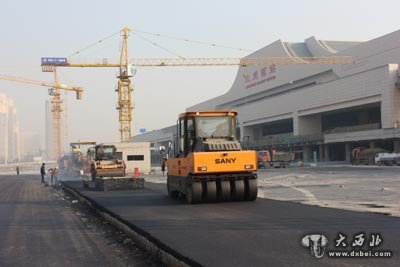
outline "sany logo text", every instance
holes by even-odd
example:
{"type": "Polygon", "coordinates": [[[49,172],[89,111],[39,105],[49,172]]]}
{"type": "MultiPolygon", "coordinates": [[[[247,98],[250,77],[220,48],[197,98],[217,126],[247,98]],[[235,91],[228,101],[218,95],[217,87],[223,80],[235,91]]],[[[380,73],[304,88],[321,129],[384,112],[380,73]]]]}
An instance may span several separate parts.
{"type": "Polygon", "coordinates": [[[230,158],[224,159],[224,158],[222,159],[215,159],[215,164],[226,164],[235,163],[236,159],[237,158],[230,158]]]}

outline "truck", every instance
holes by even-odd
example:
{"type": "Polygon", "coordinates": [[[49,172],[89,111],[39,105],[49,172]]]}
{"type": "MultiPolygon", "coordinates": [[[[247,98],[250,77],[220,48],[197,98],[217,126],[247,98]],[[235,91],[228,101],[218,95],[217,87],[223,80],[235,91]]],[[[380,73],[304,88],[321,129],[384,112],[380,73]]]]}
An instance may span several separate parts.
{"type": "Polygon", "coordinates": [[[186,112],[179,115],[176,127],[176,134],[172,152],[167,160],[167,189],[169,197],[185,196],[188,204],[224,201],[254,201],[257,197],[258,192],[257,179],[257,159],[256,152],[252,150],[243,150],[236,136],[237,111],[199,111],[197,112],[186,112]]]}
{"type": "Polygon", "coordinates": [[[277,168],[285,168],[289,167],[290,163],[290,161],[294,160],[294,153],[290,152],[282,151],[276,151],[273,149],[269,149],[271,150],[267,150],[257,151],[258,163],[259,168],[266,168],[270,167],[277,168]],[[272,153],[272,158],[271,156],[272,153]]]}
{"type": "Polygon", "coordinates": [[[125,163],[122,159],[118,159],[116,155],[117,148],[113,145],[105,144],[99,144],[94,147],[94,150],[90,151],[92,154],[94,151],[93,159],[91,162],[91,175],[93,180],[98,177],[100,178],[107,177],[124,177],[125,175],[126,167],[125,163]]]}
{"type": "Polygon", "coordinates": [[[276,151],[273,155],[272,161],[273,167],[278,168],[285,168],[289,167],[290,163],[290,161],[294,160],[294,153],[290,152],[282,151],[276,151]]]}
{"type": "Polygon", "coordinates": [[[384,165],[391,166],[395,165],[399,166],[400,164],[400,154],[398,153],[377,153],[375,157],[375,163],[379,165],[384,165]]]}
{"type": "Polygon", "coordinates": [[[266,168],[271,167],[271,160],[270,151],[262,150],[261,151],[257,151],[258,167],[259,168],[266,168]]]}
{"type": "Polygon", "coordinates": [[[355,147],[352,151],[352,164],[357,165],[361,164],[368,165],[372,165],[376,163],[376,159],[379,159],[375,156],[382,153],[387,153],[387,150],[380,148],[371,148],[359,147],[355,147]]]}

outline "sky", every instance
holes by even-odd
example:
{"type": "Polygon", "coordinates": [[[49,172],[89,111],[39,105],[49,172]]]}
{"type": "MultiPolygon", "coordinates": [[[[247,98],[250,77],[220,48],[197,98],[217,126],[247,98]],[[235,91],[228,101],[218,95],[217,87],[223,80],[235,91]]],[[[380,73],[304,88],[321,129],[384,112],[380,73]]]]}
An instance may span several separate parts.
{"type": "MultiPolygon", "coordinates": [[[[301,42],[311,36],[324,40],[366,41],[400,29],[398,15],[400,1],[396,0],[339,0],[331,1],[309,0],[288,1],[248,0],[244,1],[212,0],[193,1],[189,0],[148,1],[96,0],[43,1],[0,0],[0,73],[31,78],[44,81],[52,81],[52,74],[41,72],[40,57],[67,57],[79,50],[117,32],[126,26],[134,30],[149,32],[245,49],[246,51],[209,46],[142,34],[146,38],[176,54],[186,57],[243,57],[279,39],[286,41],[301,42]]],[[[173,125],[178,115],[188,107],[226,93],[231,87],[236,75],[237,67],[166,67],[162,68],[139,68],[133,80],[134,86],[133,98],[134,106],[132,133],[136,135],[141,127],[149,131],[173,125]]],[[[117,69],[63,68],[58,71],[61,82],[73,86],[82,86],[85,91],[83,100],[75,100],[73,93],[62,94],[67,104],[69,141],[84,140],[103,142],[120,140],[118,116],[116,108],[117,96],[115,91],[117,69]]],[[[39,133],[45,142],[45,101],[49,98],[46,87],[0,81],[0,93],[4,93],[14,101],[22,130],[39,133]]],[[[106,58],[115,59],[119,57],[121,36],[117,35],[71,58],[75,60],[87,60],[106,58]]],[[[135,34],[131,34],[128,47],[130,57],[170,57],[175,56],[142,39],[135,34]]]]}

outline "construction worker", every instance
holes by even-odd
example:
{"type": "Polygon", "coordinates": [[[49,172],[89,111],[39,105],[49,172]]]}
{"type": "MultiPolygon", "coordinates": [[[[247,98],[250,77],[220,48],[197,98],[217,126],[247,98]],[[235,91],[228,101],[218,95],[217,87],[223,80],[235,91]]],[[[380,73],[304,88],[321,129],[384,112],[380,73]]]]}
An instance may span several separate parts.
{"type": "Polygon", "coordinates": [[[41,183],[44,184],[44,177],[46,174],[45,167],[45,163],[43,163],[40,169],[41,177],[41,183]]]}
{"type": "Polygon", "coordinates": [[[96,172],[95,165],[93,164],[91,164],[91,177],[92,181],[95,181],[97,173],[96,175],[96,172]]]}
{"type": "Polygon", "coordinates": [[[163,175],[164,177],[164,175],[166,164],[167,159],[165,158],[163,158],[161,166],[161,170],[163,175]]]}
{"type": "Polygon", "coordinates": [[[51,176],[51,184],[53,184],[53,180],[56,184],[58,179],[57,178],[58,171],[57,167],[54,168],[49,170],[49,172],[51,176]]]}

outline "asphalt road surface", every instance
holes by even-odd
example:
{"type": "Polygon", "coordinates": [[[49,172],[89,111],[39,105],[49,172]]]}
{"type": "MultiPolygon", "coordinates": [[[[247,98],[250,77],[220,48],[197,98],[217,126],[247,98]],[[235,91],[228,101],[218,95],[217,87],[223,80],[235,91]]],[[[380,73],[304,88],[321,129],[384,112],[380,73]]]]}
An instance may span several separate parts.
{"type": "Polygon", "coordinates": [[[371,213],[350,211],[301,204],[292,202],[258,198],[255,202],[240,202],[188,205],[182,200],[168,198],[164,184],[146,183],[146,189],[133,191],[116,191],[102,192],[84,188],[78,183],[69,182],[69,186],[74,187],[86,196],[139,229],[152,240],[179,257],[189,259],[195,264],[206,266],[310,266],[400,266],[400,218],[371,213]],[[311,250],[302,245],[303,236],[322,233],[327,239],[324,257],[317,259],[311,255],[311,250]],[[346,257],[329,257],[328,252],[351,252],[359,256],[370,253],[389,251],[393,253],[391,258],[365,257],[352,258],[346,257]],[[341,245],[336,247],[336,243],[341,245]]]}
{"type": "Polygon", "coordinates": [[[72,208],[68,206],[66,202],[56,197],[56,193],[54,189],[42,186],[38,176],[17,176],[0,176],[0,266],[130,266],[155,266],[145,261],[130,262],[113,244],[109,245],[100,233],[88,228],[72,208]]]}
{"type": "MultiPolygon", "coordinates": [[[[272,168],[264,169],[259,169],[258,174],[259,197],[264,198],[296,202],[306,204],[350,210],[389,214],[400,217],[400,167],[396,166],[366,166],[360,165],[356,166],[346,165],[324,165],[326,166],[295,168],[284,168],[276,169],[272,168]]],[[[166,177],[162,177],[160,173],[156,175],[149,175],[145,177],[146,181],[166,184],[166,177]]]]}
{"type": "Polygon", "coordinates": [[[263,169],[259,171],[259,185],[262,197],[280,200],[288,200],[327,207],[333,207],[337,208],[361,211],[381,212],[400,217],[400,167],[394,166],[349,166],[324,166],[300,168],[276,169],[263,169]]]}

